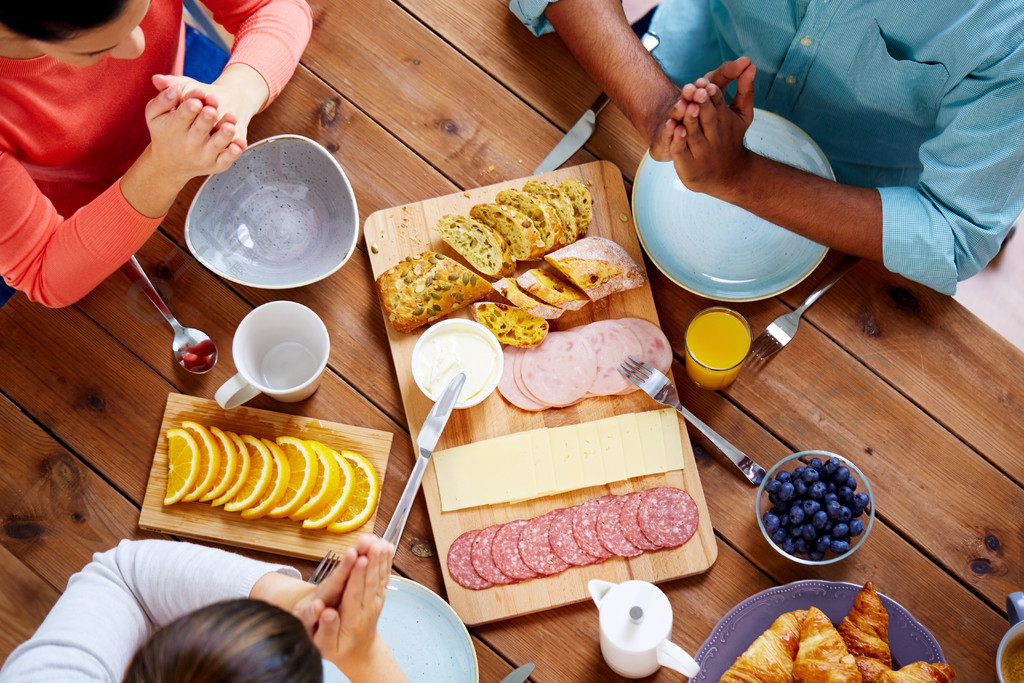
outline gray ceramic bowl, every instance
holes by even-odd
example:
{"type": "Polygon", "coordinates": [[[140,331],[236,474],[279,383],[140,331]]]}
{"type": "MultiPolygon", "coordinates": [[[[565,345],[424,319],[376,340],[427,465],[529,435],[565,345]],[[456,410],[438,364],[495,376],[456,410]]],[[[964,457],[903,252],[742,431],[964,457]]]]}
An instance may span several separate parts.
{"type": "Polygon", "coordinates": [[[313,283],[337,271],[352,254],[358,237],[358,214],[354,194],[342,168],[326,149],[308,138],[292,134],[270,137],[250,145],[227,171],[207,178],[196,194],[186,217],[185,236],[189,250],[202,264],[223,278],[248,286],[269,289],[291,288],[313,283]]]}

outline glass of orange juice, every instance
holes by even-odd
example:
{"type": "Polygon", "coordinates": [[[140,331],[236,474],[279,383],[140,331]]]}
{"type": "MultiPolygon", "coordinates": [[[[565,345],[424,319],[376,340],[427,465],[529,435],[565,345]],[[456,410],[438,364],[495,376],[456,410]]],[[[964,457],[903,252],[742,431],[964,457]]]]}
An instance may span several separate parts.
{"type": "Polygon", "coordinates": [[[701,388],[716,390],[726,388],[734,381],[742,366],[751,344],[751,333],[748,323],[739,313],[724,307],[711,307],[698,312],[689,323],[685,336],[685,368],[691,380],[701,388]]]}

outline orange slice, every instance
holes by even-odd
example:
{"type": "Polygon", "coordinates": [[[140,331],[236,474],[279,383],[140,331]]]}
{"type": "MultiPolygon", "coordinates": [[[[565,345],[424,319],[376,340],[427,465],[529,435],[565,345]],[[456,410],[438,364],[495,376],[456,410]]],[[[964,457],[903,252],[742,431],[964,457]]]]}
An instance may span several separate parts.
{"type": "Polygon", "coordinates": [[[220,466],[211,488],[199,498],[200,501],[207,502],[212,501],[226,492],[234,483],[240,462],[238,450],[234,442],[219,427],[210,427],[210,431],[217,441],[221,454],[220,466]]]}
{"type": "Polygon", "coordinates": [[[238,464],[235,475],[231,481],[227,490],[218,497],[211,501],[211,505],[216,506],[224,505],[235,497],[247,481],[251,467],[251,459],[249,455],[248,450],[241,438],[235,432],[225,432],[230,441],[234,446],[238,456],[238,464]]]}
{"type": "Polygon", "coordinates": [[[295,437],[285,436],[277,438],[277,443],[288,458],[291,473],[286,492],[278,506],[269,511],[266,515],[272,518],[286,517],[296,512],[308,499],[315,483],[319,469],[319,463],[316,455],[311,447],[304,441],[295,437]]]}
{"type": "Polygon", "coordinates": [[[281,502],[286,494],[291,479],[290,466],[288,458],[279,446],[274,442],[267,439],[261,439],[273,458],[273,479],[265,494],[254,506],[242,511],[242,517],[248,520],[257,519],[267,514],[281,502]]]}
{"type": "Polygon", "coordinates": [[[342,516],[349,504],[353,491],[355,478],[351,466],[342,455],[329,448],[331,455],[337,462],[342,475],[342,480],[339,486],[333,493],[327,504],[308,518],[303,521],[302,526],[308,529],[321,529],[326,528],[342,516]]]}
{"type": "Polygon", "coordinates": [[[224,509],[231,512],[236,512],[249,509],[259,502],[270,487],[274,477],[274,469],[273,457],[265,444],[251,435],[243,435],[241,438],[249,454],[250,460],[250,469],[247,477],[242,487],[233,499],[225,504],[224,509]]]}
{"type": "Polygon", "coordinates": [[[193,487],[182,499],[187,502],[199,500],[205,493],[213,487],[220,468],[221,456],[220,449],[215,438],[207,428],[195,422],[185,420],[180,427],[191,433],[200,448],[200,461],[197,479],[193,487]]]}
{"type": "Polygon", "coordinates": [[[354,530],[366,523],[376,508],[380,491],[380,483],[372,464],[360,455],[350,451],[341,451],[342,456],[351,464],[355,477],[351,498],[347,507],[342,515],[334,522],[327,527],[330,531],[342,533],[354,530]]]}
{"type": "Polygon", "coordinates": [[[341,476],[351,479],[351,472],[342,473],[341,465],[344,461],[333,457],[331,449],[318,442],[310,441],[308,443],[318,458],[318,473],[311,493],[307,501],[295,512],[288,517],[295,521],[303,521],[314,515],[333,501],[333,497],[341,486],[341,476]]]}
{"type": "Polygon", "coordinates": [[[200,448],[190,433],[180,428],[169,429],[166,435],[168,442],[168,472],[166,493],[164,504],[169,505],[179,502],[194,485],[198,477],[200,461],[200,448]]]}

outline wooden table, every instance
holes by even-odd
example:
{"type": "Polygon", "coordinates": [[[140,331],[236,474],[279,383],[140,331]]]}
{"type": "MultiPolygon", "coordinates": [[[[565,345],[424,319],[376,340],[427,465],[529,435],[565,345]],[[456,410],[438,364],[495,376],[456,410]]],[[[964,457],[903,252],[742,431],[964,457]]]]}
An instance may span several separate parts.
{"type": "MultiPolygon", "coordinates": [[[[794,450],[823,449],[847,455],[864,467],[877,495],[878,520],[866,545],[849,560],[812,570],[786,560],[766,545],[751,514],[754,490],[697,431],[690,432],[718,543],[718,559],[708,572],[663,585],[675,609],[674,641],[694,653],[723,614],[748,596],[770,586],[806,578],[874,583],[903,605],[935,635],[963,682],[994,680],[993,654],[1005,626],[1005,596],[1024,587],[1024,402],[1017,390],[1024,375],[1024,355],[951,299],[889,273],[876,264],[861,263],[809,312],[795,341],[769,363],[747,369],[727,393],[703,392],[681,381],[682,400],[695,414],[767,466],[794,450]]],[[[208,376],[187,376],[171,360],[169,331],[153,308],[116,273],[77,306],[52,311],[18,296],[0,310],[0,596],[0,653],[5,655],[35,629],[74,572],[120,539],[151,537],[136,524],[167,394],[177,392],[208,398],[234,371],[229,347],[234,327],[253,306],[281,297],[308,304],[326,319],[332,339],[330,370],[317,394],[304,403],[284,405],[260,398],[250,405],[390,431],[395,435],[376,531],[381,534],[414,458],[364,243],[340,273],[306,288],[277,292],[233,286],[200,267],[184,247],[182,221],[198,182],[189,187],[138,256],[182,321],[207,331],[220,345],[221,361],[208,376]]],[[[508,13],[506,0],[313,0],[316,28],[301,65],[285,92],[251,127],[252,139],[289,131],[309,136],[332,151],[351,179],[363,219],[376,210],[528,175],[597,94],[557,37],[535,39],[508,13]]],[[[472,629],[483,682],[496,681],[520,663],[536,662],[535,681],[617,680],[599,656],[596,609],[583,603],[472,629]]],[[[645,146],[614,105],[602,113],[594,138],[569,163],[609,159],[631,180],[645,146]]],[[[421,496],[402,540],[394,570],[443,594],[441,569],[421,496]]],[[[709,302],[674,286],[649,265],[659,315],[680,359],[685,323],[709,302]]],[[[836,256],[830,255],[817,274],[781,297],[736,306],[756,330],[797,305],[836,256]]],[[[679,680],[676,674],[662,670],[654,680],[679,680]]]]}

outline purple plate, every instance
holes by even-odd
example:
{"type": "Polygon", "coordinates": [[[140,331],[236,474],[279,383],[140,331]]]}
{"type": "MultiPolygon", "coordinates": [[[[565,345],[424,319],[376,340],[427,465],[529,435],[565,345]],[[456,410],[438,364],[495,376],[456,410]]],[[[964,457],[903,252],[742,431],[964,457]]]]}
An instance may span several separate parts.
{"type": "MultiPolygon", "coordinates": [[[[743,601],[718,622],[695,657],[702,670],[689,681],[716,682],[761,633],[768,629],[778,616],[787,612],[816,606],[837,625],[848,613],[861,586],[849,583],[814,580],[803,580],[765,590],[743,601]]],[[[946,661],[938,644],[928,630],[911,616],[907,610],[887,596],[878,593],[889,617],[889,642],[895,668],[917,661],[938,662],[946,661]]]]}

